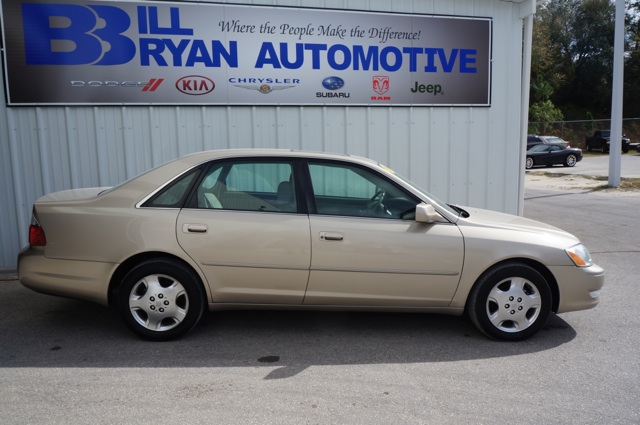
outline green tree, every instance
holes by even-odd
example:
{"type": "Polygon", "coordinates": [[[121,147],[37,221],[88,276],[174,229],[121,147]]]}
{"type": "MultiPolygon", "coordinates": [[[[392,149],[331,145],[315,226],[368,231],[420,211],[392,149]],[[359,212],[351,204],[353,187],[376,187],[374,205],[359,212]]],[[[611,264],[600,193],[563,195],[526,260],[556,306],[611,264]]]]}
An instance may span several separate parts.
{"type": "Polygon", "coordinates": [[[529,111],[529,122],[537,124],[532,124],[529,127],[529,133],[534,133],[545,132],[545,125],[544,123],[563,120],[563,114],[558,108],[557,109],[549,99],[544,101],[538,102],[530,106],[529,111]]]}
{"type": "Polygon", "coordinates": [[[591,111],[597,116],[605,116],[610,113],[611,99],[611,80],[612,72],[615,5],[611,0],[550,0],[539,8],[534,25],[534,47],[532,53],[532,81],[540,80],[548,82],[554,90],[549,100],[563,111],[564,115],[570,118],[583,118],[587,110],[591,111]]]}

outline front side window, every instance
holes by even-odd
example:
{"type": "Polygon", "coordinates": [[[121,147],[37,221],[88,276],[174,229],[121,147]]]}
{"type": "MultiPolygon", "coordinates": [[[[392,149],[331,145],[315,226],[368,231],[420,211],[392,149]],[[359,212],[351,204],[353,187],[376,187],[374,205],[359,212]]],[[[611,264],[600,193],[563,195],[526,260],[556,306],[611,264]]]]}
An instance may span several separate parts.
{"type": "Polygon", "coordinates": [[[544,144],[540,144],[535,146],[530,149],[531,152],[545,152],[549,150],[549,145],[544,144]]]}
{"type": "Polygon", "coordinates": [[[256,161],[243,160],[236,162],[223,162],[212,165],[196,189],[194,207],[208,209],[219,209],[253,211],[290,212],[297,212],[294,185],[292,177],[293,169],[292,164],[288,162],[256,161]]]}
{"type": "Polygon", "coordinates": [[[316,163],[310,162],[309,168],[315,201],[318,214],[364,217],[400,219],[412,218],[412,214],[418,202],[395,185],[373,171],[348,164],[322,163],[316,163]]]}

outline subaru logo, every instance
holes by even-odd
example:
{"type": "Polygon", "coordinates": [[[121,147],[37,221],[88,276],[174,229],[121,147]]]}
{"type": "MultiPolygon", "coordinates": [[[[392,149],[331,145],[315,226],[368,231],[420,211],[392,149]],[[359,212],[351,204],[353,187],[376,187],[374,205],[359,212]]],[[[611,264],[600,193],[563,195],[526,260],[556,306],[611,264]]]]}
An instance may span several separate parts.
{"type": "Polygon", "coordinates": [[[323,87],[324,87],[329,90],[337,90],[343,87],[344,85],[344,80],[339,77],[335,76],[331,76],[324,79],[322,82],[323,87]]]}

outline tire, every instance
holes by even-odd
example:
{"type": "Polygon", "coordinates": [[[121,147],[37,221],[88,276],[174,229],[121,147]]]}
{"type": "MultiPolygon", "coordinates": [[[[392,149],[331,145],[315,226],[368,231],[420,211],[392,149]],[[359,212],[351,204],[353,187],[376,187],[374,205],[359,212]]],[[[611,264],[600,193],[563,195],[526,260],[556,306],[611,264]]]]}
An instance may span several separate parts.
{"type": "Polygon", "coordinates": [[[563,165],[566,167],[574,167],[578,161],[576,156],[572,154],[571,154],[566,157],[563,165]]]}
{"type": "Polygon", "coordinates": [[[629,152],[629,148],[624,149],[623,147],[622,152],[624,153],[628,153],[629,152]]]}
{"type": "Polygon", "coordinates": [[[507,341],[519,341],[530,337],[539,331],[545,324],[550,314],[552,298],[549,286],[544,277],[535,269],[525,264],[519,263],[506,263],[497,266],[485,273],[476,283],[470,294],[467,305],[467,311],[471,320],[478,329],[490,338],[507,341]]]}
{"type": "Polygon", "coordinates": [[[529,157],[526,158],[525,168],[527,169],[531,169],[533,167],[534,163],[534,162],[533,158],[529,157]]]}
{"type": "Polygon", "coordinates": [[[136,334],[148,340],[161,341],[171,340],[182,336],[189,332],[199,321],[205,308],[205,298],[201,281],[193,271],[176,261],[168,259],[154,259],[143,262],[132,269],[124,278],[118,296],[120,314],[127,326],[136,334]]]}

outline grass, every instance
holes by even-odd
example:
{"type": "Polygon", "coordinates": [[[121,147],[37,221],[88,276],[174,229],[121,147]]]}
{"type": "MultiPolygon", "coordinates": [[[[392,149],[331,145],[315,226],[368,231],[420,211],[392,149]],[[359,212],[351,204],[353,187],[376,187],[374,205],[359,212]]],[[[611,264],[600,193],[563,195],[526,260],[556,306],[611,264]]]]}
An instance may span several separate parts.
{"type": "MultiPolygon", "coordinates": [[[[629,191],[633,191],[640,190],[640,178],[621,178],[620,184],[619,188],[614,188],[618,190],[629,191]]],[[[593,188],[594,191],[597,190],[614,189],[608,186],[608,177],[604,176],[583,176],[582,177],[598,181],[607,182],[604,184],[593,188]]]]}

